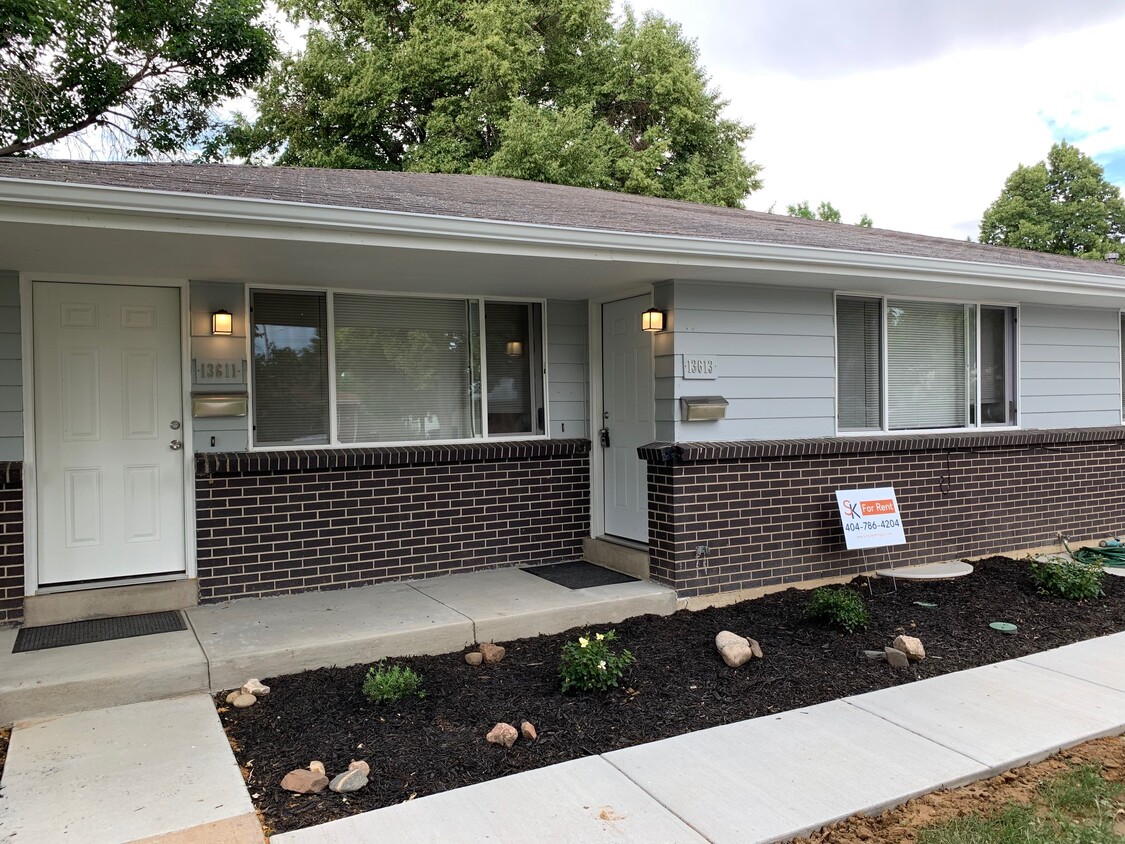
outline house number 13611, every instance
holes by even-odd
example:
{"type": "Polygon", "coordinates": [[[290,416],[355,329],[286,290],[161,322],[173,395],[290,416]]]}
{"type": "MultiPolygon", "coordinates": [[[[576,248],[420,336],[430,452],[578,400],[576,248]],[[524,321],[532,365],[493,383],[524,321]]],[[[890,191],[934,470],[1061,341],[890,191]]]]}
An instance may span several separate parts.
{"type": "Polygon", "coordinates": [[[243,383],[243,364],[242,360],[220,359],[201,359],[196,361],[195,381],[200,384],[211,383],[243,383]]]}

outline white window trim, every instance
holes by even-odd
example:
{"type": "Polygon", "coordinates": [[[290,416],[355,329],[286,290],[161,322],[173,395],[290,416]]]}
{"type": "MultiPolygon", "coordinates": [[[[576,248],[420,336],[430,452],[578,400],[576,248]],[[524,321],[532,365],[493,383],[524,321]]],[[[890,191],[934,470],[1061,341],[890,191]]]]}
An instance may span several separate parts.
{"type": "Polygon", "coordinates": [[[247,377],[248,393],[247,433],[248,451],[252,453],[269,453],[303,451],[332,451],[359,449],[476,444],[551,440],[548,368],[548,353],[547,298],[534,297],[419,293],[305,285],[246,284],[244,288],[245,310],[247,321],[245,352],[249,372],[247,377]],[[480,436],[464,438],[428,439],[343,443],[338,440],[335,379],[334,298],[335,294],[351,294],[378,297],[449,300],[477,302],[481,326],[480,371],[482,384],[487,384],[487,364],[484,352],[487,329],[484,307],[486,302],[513,302],[540,305],[541,374],[544,421],[543,434],[488,435],[487,390],[483,390],[480,403],[482,432],[480,436]],[[327,313],[326,320],[329,393],[329,442],[320,444],[282,444],[256,445],[254,438],[254,412],[253,320],[251,305],[252,291],[325,293],[327,313]]]}
{"type": "MultiPolygon", "coordinates": [[[[1016,302],[902,295],[853,290],[835,290],[833,301],[833,340],[834,416],[835,436],[843,438],[860,438],[877,436],[901,436],[1022,430],[1022,387],[1020,375],[1021,333],[1020,305],[1016,302]],[[888,381],[887,348],[885,335],[887,305],[888,299],[947,304],[971,305],[977,307],[976,358],[979,367],[980,353],[979,308],[984,307],[999,307],[1013,309],[1015,321],[1011,350],[1012,354],[1011,366],[1012,394],[1016,402],[1015,422],[1007,425],[981,425],[946,428],[908,429],[890,430],[889,425],[890,403],[888,399],[888,381]],[[880,331],[882,408],[880,429],[842,431],[839,427],[839,386],[837,300],[842,297],[875,299],[880,300],[882,312],[880,331]]],[[[975,399],[979,408],[980,382],[978,374],[975,399]]],[[[1123,408],[1123,424],[1125,424],[1125,408],[1123,408]]]]}

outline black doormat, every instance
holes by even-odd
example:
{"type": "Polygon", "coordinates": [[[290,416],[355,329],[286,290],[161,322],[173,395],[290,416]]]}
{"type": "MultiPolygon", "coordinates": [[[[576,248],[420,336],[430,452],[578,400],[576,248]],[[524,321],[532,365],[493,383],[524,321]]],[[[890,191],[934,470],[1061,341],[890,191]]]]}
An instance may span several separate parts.
{"type": "Polygon", "coordinates": [[[145,614],[99,619],[19,629],[12,653],[16,653],[98,642],[185,630],[186,626],[182,615],[178,610],[145,614]]]}
{"type": "Polygon", "coordinates": [[[571,589],[581,589],[607,585],[637,581],[637,578],[583,561],[571,561],[561,563],[525,568],[525,571],[571,589]]]}

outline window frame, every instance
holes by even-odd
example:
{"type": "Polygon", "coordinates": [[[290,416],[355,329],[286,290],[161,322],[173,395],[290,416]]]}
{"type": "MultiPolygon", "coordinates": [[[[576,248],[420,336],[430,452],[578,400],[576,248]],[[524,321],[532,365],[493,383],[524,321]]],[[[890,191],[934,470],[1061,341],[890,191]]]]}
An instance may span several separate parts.
{"type": "Polygon", "coordinates": [[[548,358],[548,311],[547,298],[393,291],[313,285],[244,284],[244,297],[247,326],[244,353],[246,357],[248,412],[246,426],[249,452],[314,451],[402,447],[428,445],[476,444],[551,439],[548,358]],[[456,438],[430,438],[388,441],[340,442],[338,427],[336,355],[335,346],[335,298],[336,294],[417,299],[453,300],[467,303],[475,302],[479,310],[480,327],[481,432],[479,436],[456,438]],[[255,442],[254,319],[251,306],[254,291],[263,292],[325,294],[326,310],[329,442],[319,444],[279,444],[259,445],[255,442]],[[485,308],[488,302],[508,302],[540,306],[538,332],[540,340],[539,358],[543,413],[543,434],[490,435],[488,431],[487,364],[485,352],[488,328],[485,308]]]}
{"type": "MultiPolygon", "coordinates": [[[[856,290],[835,290],[833,298],[834,429],[836,437],[861,437],[1018,430],[1022,429],[1022,402],[1020,373],[1021,331],[1020,306],[1018,302],[984,299],[967,299],[893,294],[856,290]],[[974,394],[966,397],[975,404],[977,424],[958,427],[890,429],[889,362],[887,335],[888,300],[969,306],[975,307],[976,324],[972,334],[976,344],[972,354],[978,370],[976,377],[971,379],[974,384],[974,394]],[[854,430],[841,430],[839,423],[839,405],[840,399],[838,301],[841,297],[878,300],[881,305],[880,324],[881,412],[880,427],[876,429],[854,430]],[[983,425],[980,420],[981,380],[979,376],[980,358],[980,312],[981,308],[1009,308],[1013,317],[1007,323],[1006,331],[1010,329],[1009,395],[1015,403],[1014,420],[1007,424],[983,425]]],[[[1125,403],[1123,403],[1123,418],[1125,418],[1125,403]]]]}

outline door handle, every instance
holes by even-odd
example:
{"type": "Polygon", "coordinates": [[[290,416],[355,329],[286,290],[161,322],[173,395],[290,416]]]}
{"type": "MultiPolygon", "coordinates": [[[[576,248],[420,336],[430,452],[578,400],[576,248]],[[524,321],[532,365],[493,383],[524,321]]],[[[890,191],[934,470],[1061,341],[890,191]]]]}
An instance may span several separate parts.
{"type": "Polygon", "coordinates": [[[169,445],[171,450],[181,450],[183,447],[183,442],[180,440],[172,440],[169,445]]]}
{"type": "Polygon", "coordinates": [[[599,433],[600,445],[604,448],[610,448],[610,432],[607,427],[600,429],[599,433]]]}

